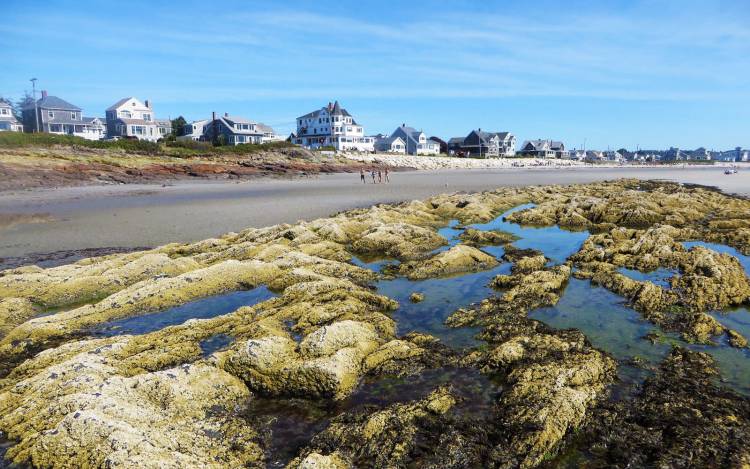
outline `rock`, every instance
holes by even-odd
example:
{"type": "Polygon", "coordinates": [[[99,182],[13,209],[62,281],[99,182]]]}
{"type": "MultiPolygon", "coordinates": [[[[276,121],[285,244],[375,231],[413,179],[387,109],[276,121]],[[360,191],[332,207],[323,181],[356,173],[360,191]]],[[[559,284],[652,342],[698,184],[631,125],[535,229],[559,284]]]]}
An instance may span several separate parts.
{"type": "Polygon", "coordinates": [[[730,329],[731,330],[727,330],[728,339],[731,346],[737,348],[748,348],[748,340],[738,332],[730,329]]]}
{"type": "Polygon", "coordinates": [[[25,298],[2,298],[0,301],[0,339],[4,336],[11,330],[18,325],[33,317],[37,312],[31,301],[25,298]]]}
{"type": "Polygon", "coordinates": [[[438,277],[461,273],[472,272],[489,269],[498,265],[498,261],[493,257],[475,248],[464,245],[457,245],[446,251],[441,252],[434,256],[423,261],[415,261],[401,264],[399,272],[412,280],[438,277]]]}
{"type": "Polygon", "coordinates": [[[114,370],[101,355],[86,352],[73,357],[40,374],[23,381],[17,387],[0,392],[0,426],[18,443],[8,450],[7,456],[17,464],[32,464],[37,467],[191,467],[195,466],[212,467],[235,466],[260,463],[263,450],[251,440],[255,432],[231,415],[231,409],[240,401],[249,397],[246,387],[237,379],[225,372],[206,365],[188,365],[129,378],[112,375],[114,370]]]}
{"type": "Polygon", "coordinates": [[[372,255],[379,255],[406,260],[419,258],[428,252],[445,244],[445,240],[433,230],[403,223],[392,223],[378,226],[365,232],[362,236],[353,243],[352,247],[357,252],[372,255]]]}
{"type": "Polygon", "coordinates": [[[750,434],[750,400],[714,383],[714,378],[717,373],[714,362],[709,355],[676,347],[661,365],[657,373],[647,379],[633,398],[606,403],[593,416],[592,423],[584,427],[577,438],[576,447],[594,450],[588,463],[593,467],[745,467],[750,460],[750,453],[742,440],[736,437],[750,434]]]}
{"type": "Polygon", "coordinates": [[[505,245],[517,240],[518,237],[510,233],[500,230],[479,230],[472,228],[467,228],[458,236],[465,244],[478,247],[488,245],[505,245]]]}
{"type": "Polygon", "coordinates": [[[411,294],[409,298],[411,302],[416,303],[422,302],[425,298],[424,294],[417,292],[415,292],[411,294]]]}
{"type": "Polygon", "coordinates": [[[513,264],[512,269],[512,273],[528,273],[539,270],[543,269],[547,262],[547,258],[543,255],[539,255],[531,257],[523,257],[519,259],[513,264]]]}

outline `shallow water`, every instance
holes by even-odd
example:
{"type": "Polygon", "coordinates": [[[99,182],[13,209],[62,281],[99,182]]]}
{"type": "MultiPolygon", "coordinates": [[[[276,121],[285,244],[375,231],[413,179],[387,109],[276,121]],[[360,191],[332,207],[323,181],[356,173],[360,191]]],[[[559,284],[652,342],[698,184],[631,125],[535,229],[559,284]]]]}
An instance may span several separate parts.
{"type": "Polygon", "coordinates": [[[670,286],[669,280],[674,276],[679,274],[678,270],[661,267],[655,270],[648,272],[643,272],[636,270],[622,267],[618,269],[618,272],[636,281],[649,281],[657,285],[668,289],[670,286]]]}
{"type": "Polygon", "coordinates": [[[261,286],[251,290],[243,291],[237,291],[196,300],[182,305],[154,313],[111,321],[101,324],[92,329],[91,333],[98,336],[112,336],[126,334],[143,334],[159,330],[169,326],[181,324],[190,319],[206,319],[229,313],[243,306],[251,306],[276,296],[267,287],[261,286]]]}
{"type": "Polygon", "coordinates": [[[255,398],[249,402],[244,415],[249,420],[259,422],[270,431],[267,450],[268,467],[279,468],[284,467],[314,435],[324,430],[335,417],[345,412],[355,412],[367,408],[368,412],[381,409],[393,404],[422,400],[441,385],[449,385],[458,401],[451,411],[455,414],[478,420],[486,419],[492,414],[497,397],[502,390],[494,378],[483,375],[476,369],[462,368],[440,368],[405,377],[389,377],[377,380],[365,379],[349,397],[341,401],[323,400],[309,400],[298,398],[255,398]]]}
{"type": "Polygon", "coordinates": [[[701,246],[716,251],[716,252],[729,254],[737,258],[747,274],[750,275],[750,256],[747,256],[741,253],[736,249],[730,246],[722,244],[699,241],[688,241],[682,243],[685,248],[689,249],[694,246],[701,246]]]}
{"type": "Polygon", "coordinates": [[[573,254],[579,251],[583,243],[589,236],[589,231],[568,231],[557,226],[549,227],[533,227],[523,226],[503,220],[512,213],[534,207],[534,204],[523,204],[507,211],[488,223],[471,225],[472,228],[483,230],[502,230],[513,234],[521,238],[511,244],[521,249],[534,249],[540,251],[551,260],[552,264],[560,264],[573,254]]]}
{"type": "Polygon", "coordinates": [[[228,347],[234,340],[234,338],[228,335],[224,334],[215,334],[203,340],[199,343],[202,353],[202,357],[206,357],[217,351],[222,350],[228,347]]]}

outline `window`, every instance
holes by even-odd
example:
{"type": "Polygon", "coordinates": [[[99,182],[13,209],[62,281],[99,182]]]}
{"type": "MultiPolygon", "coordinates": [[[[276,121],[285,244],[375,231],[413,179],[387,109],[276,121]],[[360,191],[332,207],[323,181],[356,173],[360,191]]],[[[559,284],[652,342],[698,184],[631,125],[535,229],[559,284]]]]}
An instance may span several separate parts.
{"type": "Polygon", "coordinates": [[[75,112],[71,112],[71,119],[74,120],[76,119],[76,114],[75,112]]]}
{"type": "Polygon", "coordinates": [[[129,111],[123,111],[120,113],[121,117],[126,118],[131,118],[132,115],[131,114],[129,111]]]}
{"type": "Polygon", "coordinates": [[[135,135],[145,135],[145,126],[141,126],[133,125],[135,126],[131,126],[131,132],[135,135]]]}
{"type": "Polygon", "coordinates": [[[8,110],[6,108],[2,108],[1,110],[0,108],[0,114],[5,115],[9,114],[8,113],[8,110]]]}
{"type": "Polygon", "coordinates": [[[48,117],[51,118],[49,119],[54,118],[54,112],[52,111],[48,111],[48,117]]]}
{"type": "Polygon", "coordinates": [[[143,120],[149,122],[151,121],[151,115],[149,114],[143,114],[143,120]]]}

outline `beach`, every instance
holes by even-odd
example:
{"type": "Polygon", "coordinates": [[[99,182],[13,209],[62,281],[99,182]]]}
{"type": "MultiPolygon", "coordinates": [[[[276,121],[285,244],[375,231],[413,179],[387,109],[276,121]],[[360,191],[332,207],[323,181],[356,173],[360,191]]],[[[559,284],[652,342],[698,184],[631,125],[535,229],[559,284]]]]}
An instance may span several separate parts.
{"type": "MultiPolygon", "coordinates": [[[[51,253],[63,253],[54,257],[63,262],[69,253],[74,258],[80,250],[147,247],[173,242],[189,242],[243,229],[319,218],[342,210],[427,197],[445,192],[490,190],[499,187],[545,184],[572,184],[621,178],[662,179],[717,187],[728,193],[750,195],[750,173],[743,170],[733,175],[725,175],[720,167],[684,167],[652,168],[629,167],[523,168],[391,172],[389,184],[373,184],[368,174],[367,184],[361,184],[358,174],[342,173],[295,179],[261,179],[249,181],[174,182],[167,185],[110,185],[0,192],[0,257],[7,266],[9,258],[22,258],[36,253],[30,262],[43,261],[51,253]]],[[[13,263],[30,263],[17,259],[13,263]]]]}

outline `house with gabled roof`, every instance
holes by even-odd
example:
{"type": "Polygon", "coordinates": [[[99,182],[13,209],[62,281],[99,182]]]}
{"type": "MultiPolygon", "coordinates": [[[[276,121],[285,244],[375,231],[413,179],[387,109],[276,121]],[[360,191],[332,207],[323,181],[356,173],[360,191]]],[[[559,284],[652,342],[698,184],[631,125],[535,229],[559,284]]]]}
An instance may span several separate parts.
{"type": "Polygon", "coordinates": [[[440,146],[439,142],[427,138],[426,134],[424,132],[402,124],[403,125],[399,127],[391,134],[391,138],[399,138],[406,144],[406,153],[413,155],[436,155],[440,153],[440,146]]]}
{"type": "Polygon", "coordinates": [[[171,121],[164,119],[156,119],[151,104],[148,99],[143,102],[134,97],[128,97],[120,100],[106,109],[106,116],[108,136],[113,137],[135,138],[140,140],[155,141],[164,138],[171,133],[171,121]]]}
{"type": "Polygon", "coordinates": [[[42,91],[42,97],[36,103],[32,100],[27,103],[22,110],[22,117],[24,128],[30,132],[42,132],[61,135],[70,135],[92,140],[102,139],[101,127],[101,121],[95,118],[82,116],[82,109],[56,96],[49,96],[47,91],[42,91]]]}
{"type": "Polygon", "coordinates": [[[13,109],[10,103],[0,98],[0,131],[4,131],[23,132],[23,126],[16,118],[13,112],[13,109]]]}
{"type": "Polygon", "coordinates": [[[293,143],[312,149],[317,149],[323,147],[332,147],[339,151],[363,151],[370,152],[374,151],[374,138],[365,134],[363,126],[359,125],[351,114],[336,101],[322,108],[303,115],[297,118],[297,130],[292,139],[293,143]]]}
{"type": "Polygon", "coordinates": [[[472,131],[465,137],[455,137],[450,139],[448,143],[448,150],[450,154],[462,156],[485,157],[511,157],[515,155],[516,151],[516,137],[509,132],[488,132],[478,129],[472,131]]]}
{"type": "Polygon", "coordinates": [[[565,149],[563,142],[544,139],[538,139],[536,140],[528,140],[524,142],[519,153],[524,156],[528,156],[544,158],[567,158],[568,156],[567,152],[565,149]]]}
{"type": "Polygon", "coordinates": [[[374,137],[374,148],[376,152],[395,153],[406,154],[406,146],[404,141],[399,137],[393,137],[380,134],[375,136],[374,137]]]}
{"type": "Polygon", "coordinates": [[[258,144],[281,140],[270,126],[242,117],[230,115],[226,112],[223,116],[215,117],[202,125],[203,133],[201,140],[212,141],[218,139],[227,145],[254,144],[258,144]]]}

